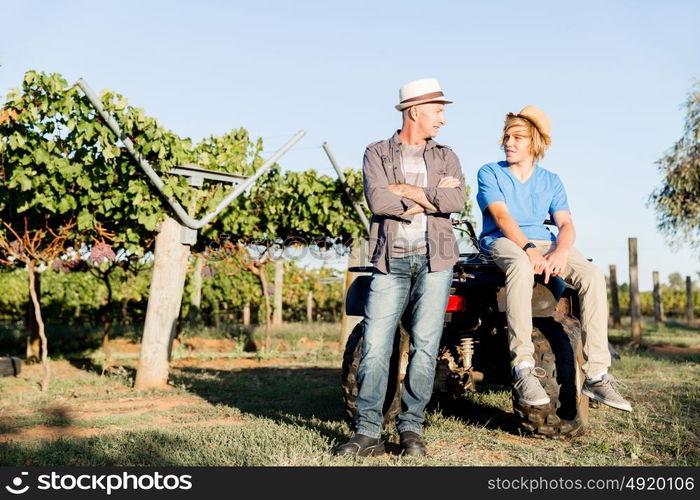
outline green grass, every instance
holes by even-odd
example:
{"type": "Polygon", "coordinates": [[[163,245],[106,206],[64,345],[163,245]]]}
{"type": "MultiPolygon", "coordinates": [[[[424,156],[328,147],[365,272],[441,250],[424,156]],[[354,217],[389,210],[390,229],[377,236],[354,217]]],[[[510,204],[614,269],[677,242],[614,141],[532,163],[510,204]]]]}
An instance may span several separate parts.
{"type": "MultiPolygon", "coordinates": [[[[293,343],[297,342],[303,338],[310,340],[330,340],[329,336],[337,341],[340,325],[336,323],[314,323],[310,325],[305,323],[286,323],[282,325],[271,327],[271,334],[273,338],[280,339],[293,343]]],[[[261,325],[252,325],[244,328],[240,323],[223,324],[219,327],[207,326],[190,326],[185,323],[183,327],[183,334],[184,338],[193,337],[216,339],[231,338],[236,339],[249,336],[254,340],[261,341],[265,339],[265,328],[261,325]]]]}
{"type": "MultiPolygon", "coordinates": [[[[73,325],[58,325],[46,324],[46,333],[49,340],[49,351],[54,359],[67,359],[82,358],[99,352],[102,342],[102,326],[85,324],[73,325]]],[[[265,327],[260,325],[252,325],[245,328],[241,323],[231,322],[223,322],[219,327],[200,325],[193,325],[183,322],[182,338],[219,339],[233,339],[240,353],[250,349],[247,344],[251,342],[262,344],[265,339],[265,327]]],[[[271,328],[273,346],[283,340],[289,349],[298,349],[303,341],[324,342],[339,341],[340,323],[290,323],[271,328]]],[[[16,322],[0,325],[0,356],[11,355],[16,356],[23,355],[25,348],[27,331],[23,323],[16,322]]],[[[116,324],[111,327],[110,339],[125,339],[138,342],[143,330],[143,324],[132,324],[128,325],[116,324]]]]}
{"type": "MultiPolygon", "coordinates": [[[[202,353],[196,366],[176,365],[171,371],[171,389],[158,391],[135,391],[130,387],[136,358],[125,359],[121,369],[101,375],[100,365],[70,365],[66,360],[54,362],[54,381],[50,395],[39,393],[37,385],[41,373],[38,367],[28,367],[19,378],[0,378],[0,432],[11,440],[0,445],[0,465],[221,465],[564,465],[587,466],[610,465],[700,465],[700,360],[697,355],[656,354],[650,351],[623,350],[621,360],[615,361],[611,371],[628,386],[622,392],[632,400],[635,412],[627,413],[601,407],[590,410],[590,428],[584,436],[571,440],[543,439],[520,435],[512,414],[509,388],[500,386],[483,386],[451,408],[430,412],[424,434],[431,454],[426,458],[406,458],[391,454],[382,457],[362,459],[341,459],[331,456],[330,449],[348,438],[352,432],[344,417],[340,387],[340,358],[337,349],[315,346],[293,358],[286,352],[274,353],[253,366],[235,364],[255,356],[247,352],[221,357],[216,353],[202,353]],[[54,431],[56,435],[41,437],[37,426],[54,431]],[[80,437],[84,431],[95,435],[80,437]]],[[[306,324],[275,332],[272,338],[281,339],[308,331],[306,324]]],[[[680,331],[690,346],[700,345],[699,331],[680,331]]],[[[386,436],[389,452],[397,452],[395,428],[388,428],[386,436]]],[[[672,338],[676,331],[649,331],[647,339],[672,338]]],[[[322,333],[325,339],[337,336],[337,330],[329,326],[322,333]]]]}
{"type": "MultiPolygon", "coordinates": [[[[698,329],[692,328],[675,321],[669,321],[664,325],[655,326],[652,318],[643,318],[642,327],[642,343],[648,345],[672,344],[681,347],[685,347],[698,346],[700,336],[698,329]]],[[[627,343],[631,341],[631,331],[629,325],[629,318],[625,318],[623,322],[623,328],[619,329],[610,329],[609,336],[611,342],[621,344],[627,343]]]]}

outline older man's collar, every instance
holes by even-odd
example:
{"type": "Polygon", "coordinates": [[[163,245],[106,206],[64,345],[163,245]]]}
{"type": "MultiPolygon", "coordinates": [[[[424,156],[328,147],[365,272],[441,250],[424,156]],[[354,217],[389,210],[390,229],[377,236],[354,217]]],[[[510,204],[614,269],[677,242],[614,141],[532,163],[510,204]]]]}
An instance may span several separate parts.
{"type": "MultiPolygon", "coordinates": [[[[399,136],[400,130],[399,128],[393,135],[390,139],[390,141],[394,146],[398,146],[402,144],[399,136]]],[[[442,146],[441,144],[437,142],[431,138],[426,140],[426,150],[433,149],[431,148],[442,146]]]]}

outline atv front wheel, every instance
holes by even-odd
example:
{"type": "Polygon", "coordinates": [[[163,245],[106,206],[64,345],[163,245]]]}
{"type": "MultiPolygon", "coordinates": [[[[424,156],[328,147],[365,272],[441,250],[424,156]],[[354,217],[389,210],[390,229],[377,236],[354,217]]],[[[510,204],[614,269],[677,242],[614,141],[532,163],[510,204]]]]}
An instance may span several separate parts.
{"type": "MultiPolygon", "coordinates": [[[[386,394],[383,407],[384,424],[392,423],[401,410],[401,389],[407,361],[409,335],[400,325],[395,335],[393,348],[389,366],[389,374],[386,394]]],[[[343,396],[346,413],[350,420],[354,421],[356,410],[356,400],[358,393],[358,384],[357,379],[365,328],[365,324],[363,320],[353,330],[348,338],[345,348],[342,366],[342,384],[343,396]]]]}
{"type": "Polygon", "coordinates": [[[588,423],[588,398],[580,393],[584,378],[582,367],[583,359],[580,327],[578,323],[565,327],[551,318],[536,319],[532,339],[535,351],[534,355],[536,367],[542,368],[547,374],[540,379],[550,399],[550,404],[539,406],[531,406],[520,402],[516,390],[512,390],[513,409],[522,429],[529,433],[550,437],[573,437],[583,433],[588,423]]]}

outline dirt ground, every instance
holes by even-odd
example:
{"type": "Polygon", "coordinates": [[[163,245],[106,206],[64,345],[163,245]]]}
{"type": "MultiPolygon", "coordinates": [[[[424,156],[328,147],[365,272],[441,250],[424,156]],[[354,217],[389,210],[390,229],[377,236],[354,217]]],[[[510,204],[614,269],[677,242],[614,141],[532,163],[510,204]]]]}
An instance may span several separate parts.
{"type": "MultiPolygon", "coordinates": [[[[105,370],[99,350],[88,358],[51,360],[52,382],[48,394],[38,390],[44,372],[40,364],[24,365],[20,376],[0,378],[0,447],[4,447],[7,463],[81,465],[93,463],[188,463],[296,465],[339,465],[328,451],[350,433],[341,404],[339,343],[303,338],[276,340],[272,349],[247,352],[230,339],[186,338],[174,352],[169,385],[164,389],[135,391],[133,387],[140,345],[124,338],[111,341],[113,365],[105,370]],[[171,439],[179,445],[161,456],[159,449],[171,439]],[[146,450],[142,458],[132,458],[142,449],[146,450]]],[[[518,433],[508,390],[486,390],[463,404],[461,412],[428,415],[427,438],[430,444],[429,462],[438,465],[622,465],[695,463],[697,450],[696,415],[698,345],[687,347],[659,342],[625,354],[614,369],[630,384],[627,390],[635,404],[635,413],[629,414],[603,408],[591,409],[591,432],[576,440],[547,440],[518,433]]],[[[374,461],[385,466],[397,460],[398,446],[387,441],[389,456],[374,461]]]]}
{"type": "MultiPolygon", "coordinates": [[[[51,361],[53,381],[57,386],[75,385],[77,389],[68,397],[59,397],[55,402],[35,408],[19,407],[0,409],[0,443],[11,441],[55,440],[60,438],[85,437],[141,428],[152,428],[154,424],[163,426],[192,425],[193,421],[186,417],[196,417],[195,424],[203,426],[215,424],[230,425],[241,419],[230,418],[201,418],[201,413],[210,409],[213,403],[193,393],[160,394],[156,397],[148,392],[140,395],[124,385],[107,389],[98,381],[94,384],[85,384],[86,371],[82,368],[63,360],[51,361]],[[38,412],[52,421],[51,426],[43,423],[16,427],[17,420],[34,415],[38,412]],[[106,418],[113,420],[124,416],[124,424],[90,425],[106,418]],[[104,398],[107,392],[109,399],[86,399],[92,390],[98,398],[104,398]],[[142,420],[142,424],[133,424],[134,420],[142,420]]],[[[225,358],[203,359],[195,354],[225,353],[234,350],[235,342],[229,339],[214,339],[192,338],[184,340],[183,347],[192,355],[179,358],[171,363],[171,369],[174,374],[183,369],[194,369],[208,371],[293,366],[299,362],[299,357],[271,357],[266,359],[248,358],[225,358]]],[[[669,355],[700,355],[700,347],[681,347],[670,344],[649,346],[648,351],[669,355]]],[[[138,355],[139,345],[127,339],[116,339],[111,342],[112,353],[117,356],[138,355]]],[[[42,378],[42,367],[38,364],[24,366],[18,379],[31,383],[36,383],[42,378]]],[[[132,371],[135,367],[135,358],[122,362],[109,372],[132,371]]],[[[19,393],[29,389],[23,384],[6,386],[5,393],[19,393]]],[[[317,349],[319,343],[302,338],[299,343],[305,350],[317,349]]],[[[337,342],[326,342],[323,347],[337,348],[337,342]]]]}
{"type": "MultiPolygon", "coordinates": [[[[212,402],[194,394],[175,391],[168,387],[173,394],[136,393],[126,384],[101,383],[105,376],[133,373],[136,367],[139,345],[128,339],[115,339],[110,344],[112,355],[120,361],[95,378],[95,383],[86,383],[86,371],[83,365],[63,360],[51,360],[52,382],[54,388],[75,387],[70,394],[51,398],[52,402],[47,404],[0,407],[0,443],[30,441],[51,441],[61,438],[82,438],[128,430],[153,428],[153,426],[231,425],[241,420],[236,418],[202,418],[202,414],[210,413],[212,402]],[[51,424],[17,425],[18,421],[37,419],[50,420],[51,424]],[[123,420],[124,424],[112,423],[106,425],[92,424],[105,420],[123,420]]],[[[248,369],[293,366],[301,359],[291,356],[260,359],[253,357],[203,359],[201,355],[211,355],[215,353],[229,353],[235,348],[235,341],[228,339],[191,338],[184,341],[185,355],[171,362],[171,375],[190,368],[205,371],[248,369]]],[[[36,387],[44,374],[41,364],[24,364],[16,384],[7,384],[2,392],[20,397],[25,392],[36,393],[36,387]]],[[[298,343],[306,350],[316,350],[318,342],[301,339],[298,343]]],[[[323,345],[328,346],[337,348],[338,343],[328,342],[323,345]]]]}

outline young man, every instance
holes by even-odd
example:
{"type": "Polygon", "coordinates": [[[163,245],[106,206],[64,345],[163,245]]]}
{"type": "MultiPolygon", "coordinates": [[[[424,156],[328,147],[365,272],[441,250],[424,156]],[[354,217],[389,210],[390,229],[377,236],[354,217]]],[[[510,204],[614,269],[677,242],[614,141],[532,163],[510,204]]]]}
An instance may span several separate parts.
{"type": "Polygon", "coordinates": [[[423,411],[432,394],[436,360],[452,276],[452,267],[460,255],[450,220],[450,213],[461,211],[466,201],[465,186],[458,158],[452,150],[431,140],[445,123],[444,107],[447,103],[436,79],[424,79],[408,83],[400,89],[400,102],[396,107],[403,115],[402,128],[389,139],[371,144],[366,150],[363,163],[364,191],[372,216],[369,247],[372,263],[376,267],[365,310],[365,331],[358,374],[358,390],[354,437],[334,450],[337,455],[377,455],[385,452],[381,437],[383,422],[382,408],[387,388],[390,356],[399,321],[407,307],[411,317],[409,362],[402,392],[402,412],[396,417],[403,454],[425,456],[426,448],[420,436],[424,419],[423,411]]]}
{"type": "Polygon", "coordinates": [[[486,164],[478,172],[478,203],[483,215],[483,230],[480,237],[481,249],[490,253],[496,264],[506,273],[506,311],[509,328],[509,341],[515,380],[514,386],[522,402],[535,406],[548,404],[550,400],[536,375],[531,336],[533,331],[531,304],[535,274],[543,274],[546,283],[551,276],[560,276],[578,290],[581,306],[581,322],[583,331],[586,378],[582,392],[591,398],[623,411],[632,411],[631,405],[617,391],[614,378],[606,372],[611,362],[608,347],[607,327],[608,317],[606,282],[603,273],[574,248],[575,230],[563,185],[557,175],[536,165],[551,144],[549,119],[542,110],[534,106],[526,106],[519,114],[506,114],[501,143],[506,157],[505,161],[486,164]],[[542,223],[550,215],[558,228],[557,237],[542,223]]]}

